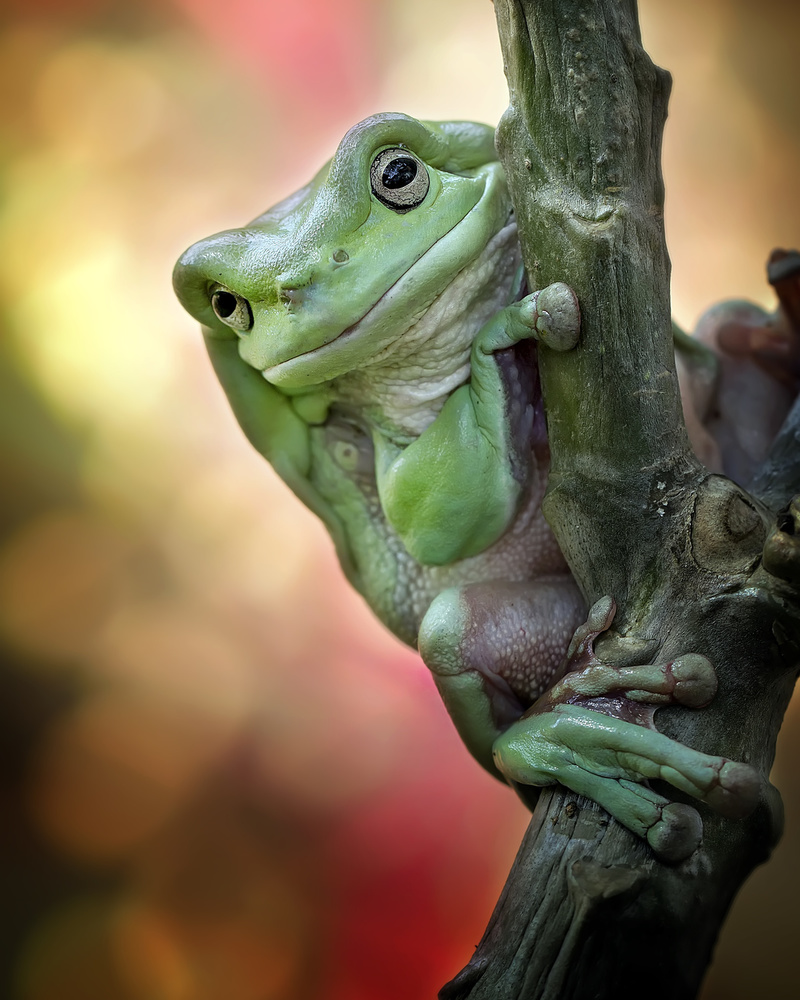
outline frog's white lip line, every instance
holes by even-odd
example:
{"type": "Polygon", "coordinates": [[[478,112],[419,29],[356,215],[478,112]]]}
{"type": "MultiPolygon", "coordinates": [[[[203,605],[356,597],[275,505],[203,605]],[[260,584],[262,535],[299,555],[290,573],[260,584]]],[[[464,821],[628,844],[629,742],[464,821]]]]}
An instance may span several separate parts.
{"type": "MultiPolygon", "coordinates": [[[[331,341],[261,370],[261,374],[267,381],[271,381],[270,377],[283,372],[288,368],[295,366],[305,358],[324,358],[327,353],[336,353],[342,346],[359,334],[368,323],[371,315],[377,310],[386,308],[387,299],[412,271],[434,250],[437,245],[459,229],[483,203],[485,195],[485,189],[484,194],[467,213],[453,226],[445,232],[390,285],[364,314],[354,323],[347,327],[331,341]]],[[[382,346],[382,350],[391,346],[394,340],[382,346]]],[[[401,332],[395,340],[403,336],[401,332]]]]}
{"type": "Polygon", "coordinates": [[[304,358],[325,356],[323,352],[331,352],[342,344],[360,333],[372,313],[380,307],[393,291],[414,268],[429,255],[436,245],[458,228],[467,216],[460,220],[449,230],[444,233],[387,288],[361,317],[331,340],[324,344],[292,357],[262,370],[262,374],[266,379],[269,373],[277,373],[289,365],[293,365],[304,358]]]}

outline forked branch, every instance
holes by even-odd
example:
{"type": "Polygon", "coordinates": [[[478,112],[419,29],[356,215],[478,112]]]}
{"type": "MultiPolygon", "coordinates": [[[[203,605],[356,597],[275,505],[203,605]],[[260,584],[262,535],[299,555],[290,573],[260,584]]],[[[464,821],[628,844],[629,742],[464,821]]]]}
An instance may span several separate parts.
{"type": "Polygon", "coordinates": [[[716,668],[720,691],[708,709],[667,708],[657,718],[662,732],[698,750],[753,764],[764,778],[759,806],[745,821],[722,818],[702,808],[704,844],[688,861],[669,866],[593,804],[564,790],[543,793],[501,899],[472,961],[440,994],[446,1000],[594,1000],[646,996],[656,1000],[695,998],[728,906],[751,869],[766,859],[780,832],[780,799],[768,781],[778,729],[793,687],[799,658],[800,507],[784,505],[797,486],[799,418],[796,406],[751,495],[738,485],[705,469],[690,451],[683,423],[670,334],[669,263],[664,236],[660,146],[669,89],[669,75],[654,67],[641,46],[635,0],[494,0],[512,101],[499,129],[498,141],[516,207],[524,256],[533,288],[564,280],[576,290],[583,315],[581,344],[571,353],[541,353],[540,362],[553,463],[545,511],[587,601],[611,594],[619,607],[613,630],[598,647],[604,659],[622,666],[645,653],[647,662],[692,651],[708,657],[716,668]]]}

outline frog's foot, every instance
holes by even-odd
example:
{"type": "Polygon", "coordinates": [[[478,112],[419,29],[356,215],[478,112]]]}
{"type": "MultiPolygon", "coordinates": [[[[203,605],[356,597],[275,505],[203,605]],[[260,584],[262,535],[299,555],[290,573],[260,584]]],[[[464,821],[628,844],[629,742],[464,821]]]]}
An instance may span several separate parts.
{"type": "Polygon", "coordinates": [[[638,665],[619,668],[599,661],[579,671],[570,672],[542,697],[548,704],[584,702],[593,699],[619,696],[638,704],[629,708],[629,715],[646,717],[640,708],[649,705],[653,711],[660,705],[679,704],[692,708],[703,708],[712,701],[717,689],[716,674],[709,660],[699,654],[687,654],[663,663],[638,665]]]}
{"type": "Polygon", "coordinates": [[[645,838],[664,860],[677,861],[691,854],[700,841],[701,821],[694,808],[671,803],[641,783],[645,780],[659,779],[705,803],[720,814],[734,819],[746,816],[755,806],[761,789],[758,773],[748,765],[700,753],[653,730],[576,705],[557,705],[544,714],[529,713],[513,725],[494,742],[494,763],[509,781],[543,787],[557,782],[595,801],[631,831],[645,838]]]}
{"type": "Polygon", "coordinates": [[[774,250],[768,265],[768,278],[777,293],[779,304],[778,311],[772,316],[764,314],[760,320],[757,311],[743,305],[738,312],[732,305],[730,315],[725,317],[718,330],[717,341],[722,350],[735,357],[750,359],[776,380],[786,385],[795,393],[800,389],[800,254],[796,251],[774,250]]]}
{"type": "MultiPolygon", "coordinates": [[[[659,663],[617,667],[598,659],[593,648],[597,637],[611,626],[616,609],[614,601],[608,596],[593,604],[586,621],[575,632],[564,664],[568,672],[494,742],[494,764],[510,781],[537,786],[558,782],[595,800],[633,832],[643,835],[665,861],[687,856],[697,845],[702,827],[699,816],[690,806],[674,805],[642,783],[652,779],[663,780],[725,816],[735,818],[747,815],[755,806],[762,785],[757,771],[748,765],[700,753],[657,732],[652,719],[658,705],[677,703],[696,708],[710,702],[716,691],[716,675],[709,660],[693,653],[659,663]]],[[[624,652],[624,639],[615,640],[624,652]]]]}
{"type": "Polygon", "coordinates": [[[705,707],[713,698],[718,687],[714,667],[706,657],[689,653],[672,660],[621,667],[614,666],[599,659],[594,651],[594,643],[598,636],[610,628],[617,607],[611,597],[603,597],[592,606],[585,622],[576,629],[561,670],[564,676],[541,697],[532,710],[538,712],[549,711],[555,704],[572,703],[586,704],[605,698],[614,715],[611,699],[618,703],[621,697],[634,704],[624,707],[623,717],[650,725],[656,707],[667,704],[679,704],[694,708],[705,707]]]}

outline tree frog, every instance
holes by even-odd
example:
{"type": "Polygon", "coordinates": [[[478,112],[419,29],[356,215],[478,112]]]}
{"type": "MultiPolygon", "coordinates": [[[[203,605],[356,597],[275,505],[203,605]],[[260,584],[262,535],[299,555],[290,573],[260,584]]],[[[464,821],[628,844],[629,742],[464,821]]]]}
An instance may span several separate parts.
{"type": "MultiPolygon", "coordinates": [[[[540,509],[550,463],[545,420],[538,380],[537,350],[569,350],[579,337],[580,311],[571,289],[561,283],[531,292],[526,286],[510,198],[490,127],[470,122],[424,122],[389,112],[368,118],[348,131],[331,161],[304,187],[247,225],[200,240],[182,255],[173,274],[179,300],[202,325],[212,363],[245,434],[300,499],[322,518],[332,537],[345,573],[381,620],[402,640],[420,649],[465,745],[485,768],[533,798],[537,788],[557,781],[595,800],[669,861],[687,857],[700,842],[701,824],[697,810],[654,793],[646,779],[661,778],[727,815],[743,815],[755,805],[760,779],[749,766],[702,754],[660,735],[651,719],[658,704],[704,705],[713,697],[717,679],[709,660],[689,654],[671,662],[614,669],[594,656],[593,641],[613,621],[614,601],[603,599],[588,611],[540,509]],[[597,698],[608,695],[625,710],[597,711],[597,698]]],[[[702,446],[716,456],[720,448],[702,423],[714,397],[716,356],[687,342],[681,344],[702,446]]]]}

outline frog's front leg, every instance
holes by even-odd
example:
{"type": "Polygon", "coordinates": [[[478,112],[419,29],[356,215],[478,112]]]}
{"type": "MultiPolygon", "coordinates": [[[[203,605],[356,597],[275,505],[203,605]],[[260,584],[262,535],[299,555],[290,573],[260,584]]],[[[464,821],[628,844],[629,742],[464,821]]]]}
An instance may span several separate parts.
{"type": "Polygon", "coordinates": [[[570,349],[578,339],[580,316],[576,298],[568,286],[558,282],[502,310],[477,335],[471,351],[471,379],[452,393],[431,425],[407,447],[396,445],[377,430],[374,437],[378,490],[385,515],[413,558],[425,565],[446,565],[484,551],[504,533],[514,518],[527,482],[533,423],[531,372],[507,350],[524,340],[537,339],[560,351],[570,349]]]}
{"type": "Polygon", "coordinates": [[[267,382],[260,372],[245,363],[239,355],[237,338],[229,332],[222,333],[204,326],[203,331],[207,349],[216,374],[225,392],[235,416],[251,444],[267,459],[280,477],[307,507],[320,517],[332,537],[342,566],[349,579],[357,585],[357,576],[343,522],[332,507],[312,484],[312,451],[309,424],[301,418],[289,398],[267,382]]]}
{"type": "Polygon", "coordinates": [[[702,830],[700,818],[691,807],[670,802],[641,783],[649,779],[659,779],[702,801],[721,814],[733,818],[747,815],[755,807],[761,784],[757,771],[748,765],[698,752],[659,733],[651,723],[655,707],[667,700],[698,707],[712,698],[716,687],[713,669],[707,659],[692,654],[659,664],[648,664],[618,670],[595,658],[592,647],[595,636],[609,626],[614,612],[613,602],[607,598],[592,607],[587,624],[579,629],[571,653],[580,670],[567,674],[522,717],[504,732],[494,743],[494,764],[509,780],[539,787],[559,783],[596,801],[624,825],[647,840],[662,859],[676,861],[686,857],[698,846],[702,830]]]}

